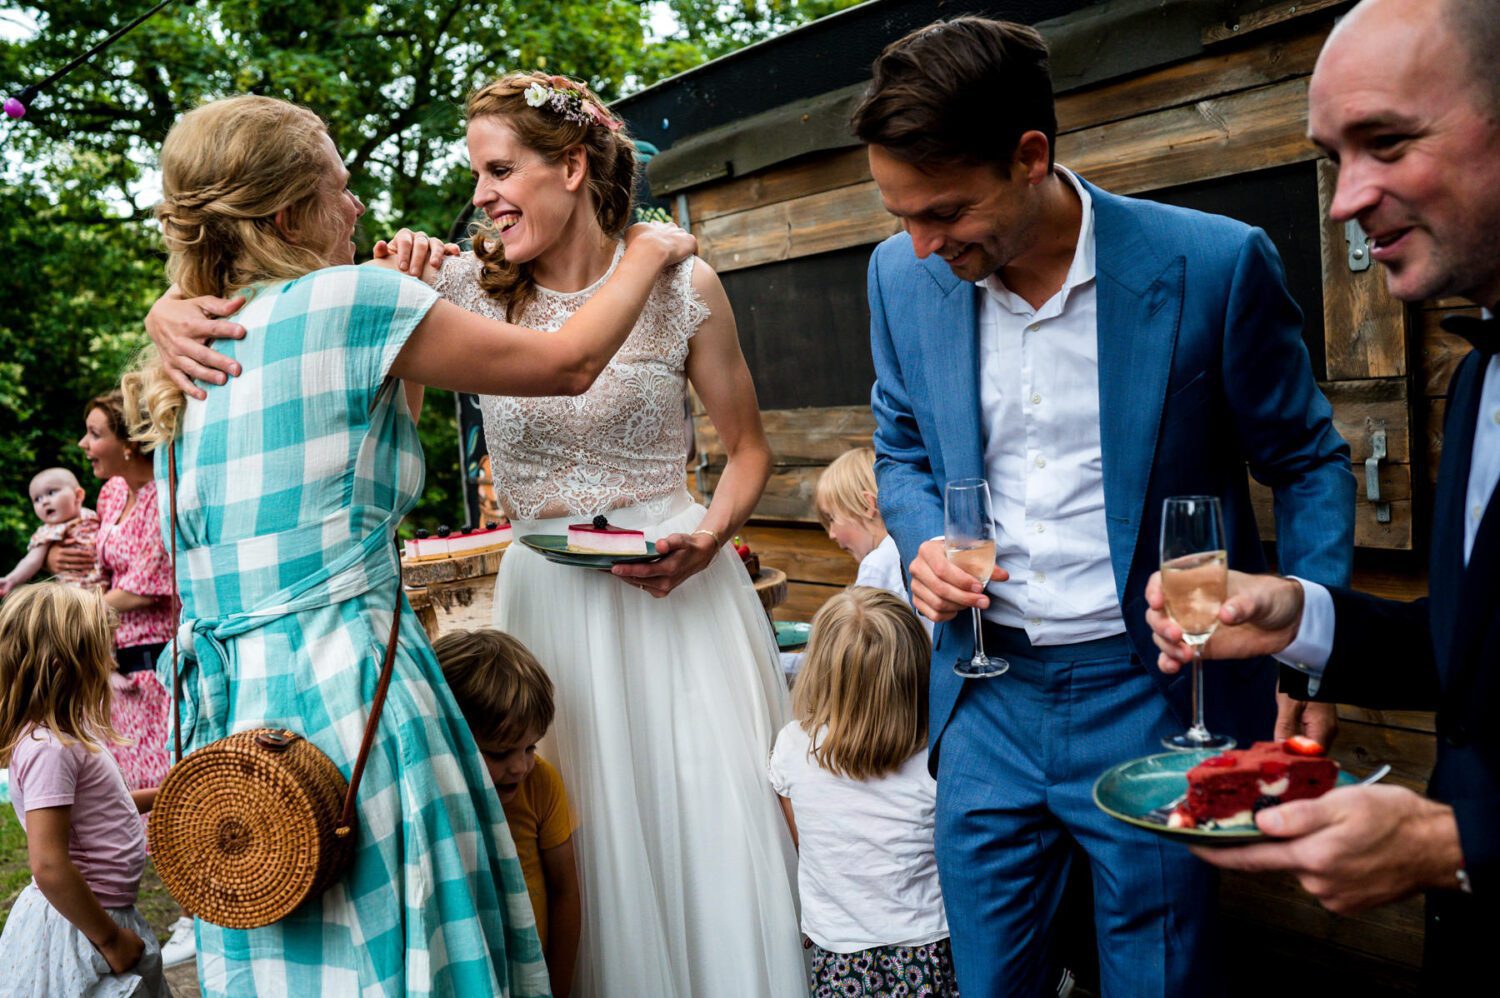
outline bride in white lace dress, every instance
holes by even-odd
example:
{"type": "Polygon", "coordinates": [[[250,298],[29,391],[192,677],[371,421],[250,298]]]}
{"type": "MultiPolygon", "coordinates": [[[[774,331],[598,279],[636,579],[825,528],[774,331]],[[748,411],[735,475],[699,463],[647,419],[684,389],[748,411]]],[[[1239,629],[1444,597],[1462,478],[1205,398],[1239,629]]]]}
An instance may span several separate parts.
{"type": "MultiPolygon", "coordinates": [[[[612,524],[641,530],[670,555],[654,565],[615,567],[613,575],[552,564],[518,543],[508,549],[498,580],[495,623],[532,649],[557,684],[557,719],[541,751],[559,765],[580,824],[574,836],[584,893],[584,923],[575,994],[633,996],[790,996],[806,992],[794,895],[794,853],[764,773],[772,738],[788,718],[784,684],[764,613],[737,556],[723,544],[753,511],[772,460],[727,298],[715,273],[700,260],[691,259],[663,273],[630,337],[591,389],[580,397],[484,397],[481,402],[496,492],[518,535],[565,532],[566,525],[604,514],[612,524]],[[685,489],[686,436],[682,404],[691,381],[728,451],[729,462],[707,511],[685,489]]],[[[558,328],[604,282],[621,256],[617,233],[629,219],[633,148],[589,92],[560,78],[514,73],[481,89],[468,101],[468,146],[476,183],[474,201],[499,233],[471,253],[445,259],[435,286],[443,297],[479,313],[544,331],[558,328]]],[[[441,246],[405,232],[392,243],[403,259],[441,259],[441,246]]]]}

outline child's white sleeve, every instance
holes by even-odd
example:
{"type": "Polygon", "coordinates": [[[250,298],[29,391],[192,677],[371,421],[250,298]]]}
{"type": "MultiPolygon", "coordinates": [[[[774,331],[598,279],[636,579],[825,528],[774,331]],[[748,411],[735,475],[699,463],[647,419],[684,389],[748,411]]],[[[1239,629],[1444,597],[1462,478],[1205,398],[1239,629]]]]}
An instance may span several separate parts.
{"type": "Polygon", "coordinates": [[[790,787],[786,771],[786,760],[788,737],[784,728],[778,735],[770,755],[768,766],[768,773],[772,787],[779,796],[790,797],[790,787]]]}

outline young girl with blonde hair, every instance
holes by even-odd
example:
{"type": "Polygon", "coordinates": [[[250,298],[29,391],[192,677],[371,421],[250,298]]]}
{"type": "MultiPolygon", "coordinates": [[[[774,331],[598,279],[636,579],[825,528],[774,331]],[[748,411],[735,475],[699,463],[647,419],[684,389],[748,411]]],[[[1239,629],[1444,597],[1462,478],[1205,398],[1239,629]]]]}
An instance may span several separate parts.
{"type": "Polygon", "coordinates": [[[831,598],[815,616],[807,653],[793,693],[795,721],[781,730],[770,759],[769,775],[800,853],[799,878],[803,931],[813,944],[812,995],[957,995],[934,851],[935,782],[928,771],[926,692],[931,646],[912,609],[887,591],[856,585],[831,598]]]}
{"type": "Polygon", "coordinates": [[[0,765],[8,765],[13,806],[27,836],[27,849],[33,880],[14,902],[0,940],[0,990],[7,995],[169,995],[162,976],[161,953],[154,934],[134,906],[146,858],[144,833],[137,814],[149,809],[155,790],[130,792],[108,747],[119,740],[109,724],[110,676],[114,668],[113,616],[99,593],[52,582],[18,588],[0,608],[0,765]]]}

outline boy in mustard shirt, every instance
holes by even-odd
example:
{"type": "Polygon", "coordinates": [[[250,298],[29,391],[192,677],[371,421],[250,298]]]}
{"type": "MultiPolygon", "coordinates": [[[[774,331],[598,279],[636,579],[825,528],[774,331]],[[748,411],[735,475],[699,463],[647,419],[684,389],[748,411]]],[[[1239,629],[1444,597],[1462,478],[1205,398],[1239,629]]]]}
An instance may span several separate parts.
{"type": "Polygon", "coordinates": [[[533,655],[519,641],[494,629],[444,633],[432,646],[480,750],[504,810],[528,888],[555,998],[568,998],[572,986],[581,925],[581,895],[572,839],[573,823],[562,779],[555,768],[536,754],[536,743],[544,736],[554,717],[553,684],[533,655]]]}

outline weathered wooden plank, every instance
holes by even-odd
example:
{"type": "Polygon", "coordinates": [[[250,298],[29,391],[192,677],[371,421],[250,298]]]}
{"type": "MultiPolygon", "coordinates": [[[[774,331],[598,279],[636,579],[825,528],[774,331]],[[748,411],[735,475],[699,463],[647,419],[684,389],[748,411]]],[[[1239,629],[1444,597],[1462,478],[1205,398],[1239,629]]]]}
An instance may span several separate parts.
{"type": "Polygon", "coordinates": [[[1220,52],[1126,79],[1063,95],[1056,102],[1059,135],[1102,124],[1310,74],[1327,33],[1322,27],[1289,39],[1278,39],[1235,50],[1220,52]]]}
{"type": "Polygon", "coordinates": [[[1342,766],[1359,776],[1385,763],[1392,764],[1392,774],[1386,780],[1424,792],[1435,761],[1436,738],[1428,733],[1350,719],[1342,722],[1339,735],[1330,753],[1342,766]]]}
{"type": "MultiPolygon", "coordinates": [[[[1306,79],[1299,77],[1225,96],[1081,130],[1058,137],[1058,159],[1094,181],[1118,193],[1135,193],[1306,160],[1316,153],[1305,137],[1306,79]]],[[[694,222],[701,256],[721,272],[878,241],[899,230],[899,223],[885,212],[873,181],[868,181],[694,222]]]]}
{"type": "Polygon", "coordinates": [[[1398,728],[1430,734],[1435,732],[1435,714],[1431,712],[1413,711],[1377,710],[1346,705],[1338,705],[1338,714],[1341,720],[1353,721],[1393,728],[1398,728]]]}
{"type": "Polygon", "coordinates": [[[1114,193],[1129,194],[1314,159],[1317,151],[1306,139],[1306,78],[1298,78],[1075,132],[1058,137],[1057,160],[1114,193]]]}
{"type": "MultiPolygon", "coordinates": [[[[825,465],[849,449],[870,446],[875,426],[874,419],[868,405],[762,411],[762,422],[778,465],[825,465]]],[[[716,430],[705,415],[694,419],[699,449],[712,460],[721,464],[725,457],[723,445],[716,430]]]]}
{"type": "Polygon", "coordinates": [[[776,620],[797,621],[810,621],[826,600],[845,587],[815,583],[802,582],[788,584],[788,596],[785,602],[772,611],[772,618],[776,620]]]}
{"type": "Polygon", "coordinates": [[[1396,377],[1406,374],[1408,309],[1389,293],[1381,267],[1374,265],[1360,272],[1350,271],[1344,225],[1328,218],[1338,171],[1328,160],[1317,163],[1317,172],[1322,260],[1326,369],[1329,380],[1396,377]]]}
{"type": "Polygon", "coordinates": [[[900,230],[900,223],[885,211],[875,184],[870,181],[710,219],[692,228],[699,241],[699,253],[714,269],[723,272],[876,242],[900,230]]]}
{"type": "Polygon", "coordinates": [[[866,150],[861,146],[812,156],[747,176],[724,181],[696,189],[688,194],[689,218],[694,225],[720,216],[869,181],[870,177],[866,150]]]}
{"type": "Polygon", "coordinates": [[[842,587],[853,583],[857,572],[857,565],[853,558],[835,545],[819,527],[782,527],[761,525],[752,523],[741,530],[741,536],[759,556],[763,565],[775,567],[784,571],[791,582],[809,582],[842,587]]]}
{"type": "Polygon", "coordinates": [[[1292,19],[1330,8],[1351,5],[1355,0],[1286,0],[1281,3],[1265,7],[1236,16],[1222,24],[1208,26],[1202,33],[1202,42],[1206,46],[1245,36],[1253,32],[1280,24],[1292,19]]]}
{"type": "Polygon", "coordinates": [[[1426,406],[1426,435],[1427,457],[1426,463],[1428,484],[1435,487],[1440,467],[1440,462],[1444,436],[1444,427],[1446,415],[1446,398],[1428,400],[1426,406]]]}
{"type": "Polygon", "coordinates": [[[1362,475],[1362,463],[1371,453],[1371,432],[1383,424],[1387,437],[1387,461],[1392,464],[1410,463],[1409,419],[1407,386],[1404,379],[1325,382],[1320,386],[1334,408],[1334,426],[1350,446],[1352,460],[1362,475]]]}
{"type": "Polygon", "coordinates": [[[1451,378],[1459,363],[1473,348],[1467,341],[1440,328],[1440,322],[1449,315],[1457,314],[1479,316],[1481,311],[1477,305],[1463,308],[1439,310],[1425,309],[1420,312],[1420,345],[1422,360],[1422,378],[1425,395],[1429,397],[1446,396],[1451,378]]]}
{"type": "Polygon", "coordinates": [[[1385,598],[1410,601],[1424,596],[1428,593],[1426,560],[1405,552],[1356,551],[1354,561],[1353,588],[1385,598]]]}
{"type": "Polygon", "coordinates": [[[1354,917],[1336,916],[1322,908],[1289,874],[1224,872],[1220,893],[1221,910],[1226,919],[1273,926],[1325,947],[1335,947],[1340,951],[1357,953],[1413,968],[1420,966],[1425,925],[1422,900],[1418,897],[1377,908],[1354,917]]]}

